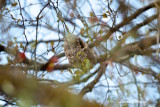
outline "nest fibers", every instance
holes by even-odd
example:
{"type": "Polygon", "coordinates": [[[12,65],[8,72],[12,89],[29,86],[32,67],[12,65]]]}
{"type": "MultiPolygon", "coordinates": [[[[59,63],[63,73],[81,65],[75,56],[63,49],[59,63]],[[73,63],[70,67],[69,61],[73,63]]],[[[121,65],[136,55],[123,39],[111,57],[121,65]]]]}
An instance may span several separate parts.
{"type": "Polygon", "coordinates": [[[81,67],[85,66],[86,62],[87,64],[89,63],[90,65],[94,65],[96,63],[96,59],[92,51],[88,46],[87,44],[82,41],[82,39],[70,33],[64,38],[64,50],[65,54],[68,59],[69,63],[75,66],[80,68],[81,67]]]}

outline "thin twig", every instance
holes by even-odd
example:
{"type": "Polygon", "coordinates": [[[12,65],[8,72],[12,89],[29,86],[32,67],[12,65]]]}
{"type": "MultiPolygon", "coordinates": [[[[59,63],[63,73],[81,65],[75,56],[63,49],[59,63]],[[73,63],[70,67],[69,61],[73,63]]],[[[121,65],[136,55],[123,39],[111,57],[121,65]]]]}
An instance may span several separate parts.
{"type": "Polygon", "coordinates": [[[20,8],[20,14],[22,18],[22,25],[24,29],[24,32],[23,33],[25,37],[27,43],[26,44],[24,51],[25,52],[27,48],[28,42],[27,37],[25,33],[25,28],[26,30],[25,25],[24,18],[22,14],[22,8],[20,2],[20,0],[18,0],[18,1],[20,8]]]}
{"type": "Polygon", "coordinates": [[[45,8],[49,5],[49,1],[40,11],[36,18],[37,22],[36,31],[36,38],[35,45],[34,56],[35,60],[34,61],[34,65],[36,73],[36,78],[37,76],[37,71],[36,58],[37,60],[36,56],[37,42],[38,35],[38,31],[39,21],[40,15],[45,8]]]}

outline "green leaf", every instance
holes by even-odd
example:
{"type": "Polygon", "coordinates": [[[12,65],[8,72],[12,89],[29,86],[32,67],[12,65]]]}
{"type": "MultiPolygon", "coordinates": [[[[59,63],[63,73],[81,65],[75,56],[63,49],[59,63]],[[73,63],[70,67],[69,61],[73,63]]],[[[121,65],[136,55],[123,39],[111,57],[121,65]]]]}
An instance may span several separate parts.
{"type": "Polygon", "coordinates": [[[77,75],[83,74],[82,73],[82,71],[78,70],[77,70],[73,73],[77,75]]]}
{"type": "Polygon", "coordinates": [[[87,58],[85,62],[86,66],[86,69],[89,70],[91,65],[89,58],[88,60],[87,58]]]}

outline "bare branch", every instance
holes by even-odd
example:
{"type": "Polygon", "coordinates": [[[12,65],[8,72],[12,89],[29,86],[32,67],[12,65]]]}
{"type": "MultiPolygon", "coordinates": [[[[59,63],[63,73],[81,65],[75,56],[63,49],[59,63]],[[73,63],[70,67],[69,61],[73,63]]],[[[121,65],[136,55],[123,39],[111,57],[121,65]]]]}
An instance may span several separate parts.
{"type": "Polygon", "coordinates": [[[87,92],[91,92],[97,82],[98,82],[102,75],[105,71],[105,65],[103,64],[102,63],[99,69],[98,73],[94,80],[88,84],[80,91],[80,95],[84,96],[87,92]]]}

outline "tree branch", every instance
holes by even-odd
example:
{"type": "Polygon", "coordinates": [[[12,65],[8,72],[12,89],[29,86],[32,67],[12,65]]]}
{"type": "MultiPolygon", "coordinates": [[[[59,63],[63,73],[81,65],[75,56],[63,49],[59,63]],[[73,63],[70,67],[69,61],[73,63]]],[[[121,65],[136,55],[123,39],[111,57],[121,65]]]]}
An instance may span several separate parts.
{"type": "Polygon", "coordinates": [[[31,78],[28,79],[24,77],[19,77],[18,75],[14,75],[13,72],[10,72],[5,70],[0,69],[0,92],[10,96],[10,97],[17,98],[24,103],[29,104],[25,101],[29,101],[33,102],[29,105],[31,106],[32,105],[39,104],[49,106],[55,106],[64,107],[68,107],[68,105],[71,107],[84,107],[82,106],[89,107],[99,107],[99,105],[95,103],[94,104],[83,100],[79,97],[75,95],[73,95],[65,90],[60,88],[54,88],[50,85],[48,84],[40,83],[36,80],[31,78]],[[9,86],[10,88],[7,87],[9,86]],[[26,96],[23,96],[24,95],[26,96]]]}
{"type": "Polygon", "coordinates": [[[91,48],[98,45],[102,42],[107,40],[110,36],[111,35],[120,28],[127,24],[134,19],[143,12],[146,11],[151,8],[156,7],[156,5],[154,4],[160,5],[160,1],[159,0],[155,2],[148,5],[144,7],[139,9],[130,16],[125,18],[126,19],[122,19],[124,20],[113,28],[110,29],[108,33],[103,36],[102,37],[101,39],[97,39],[97,40],[89,44],[90,49],[91,48]]]}
{"type": "Polygon", "coordinates": [[[105,65],[103,64],[102,63],[99,69],[98,73],[94,80],[88,84],[81,90],[79,94],[83,96],[88,92],[92,91],[93,88],[97,82],[98,82],[102,75],[105,71],[105,65]]]}

